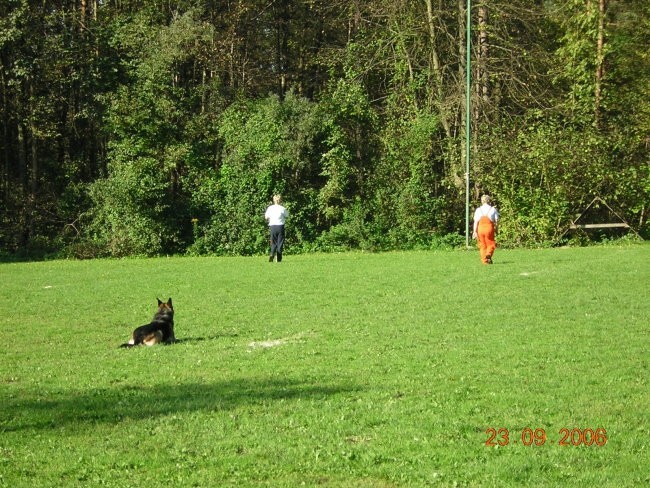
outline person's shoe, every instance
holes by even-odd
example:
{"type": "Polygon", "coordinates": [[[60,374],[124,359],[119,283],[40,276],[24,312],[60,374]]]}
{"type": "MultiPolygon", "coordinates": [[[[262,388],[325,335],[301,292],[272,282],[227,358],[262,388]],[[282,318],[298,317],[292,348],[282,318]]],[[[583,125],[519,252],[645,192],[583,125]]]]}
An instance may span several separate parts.
{"type": "Polygon", "coordinates": [[[273,262],[274,261],[274,257],[272,256],[269,257],[269,262],[273,262]]]}

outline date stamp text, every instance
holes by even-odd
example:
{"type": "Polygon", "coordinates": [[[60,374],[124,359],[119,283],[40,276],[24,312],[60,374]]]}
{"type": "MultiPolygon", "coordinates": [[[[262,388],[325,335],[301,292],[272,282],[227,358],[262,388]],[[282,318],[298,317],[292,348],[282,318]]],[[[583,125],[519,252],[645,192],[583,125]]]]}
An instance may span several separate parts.
{"type": "Polygon", "coordinates": [[[506,446],[512,443],[516,445],[520,443],[525,446],[542,446],[548,442],[562,446],[604,446],[607,442],[607,434],[606,429],[602,428],[593,429],[589,428],[582,429],[576,428],[571,429],[567,428],[563,428],[559,430],[557,440],[548,437],[545,429],[539,428],[534,429],[527,427],[513,436],[513,433],[506,428],[493,428],[491,427],[484,430],[488,437],[485,443],[486,446],[506,446]]]}

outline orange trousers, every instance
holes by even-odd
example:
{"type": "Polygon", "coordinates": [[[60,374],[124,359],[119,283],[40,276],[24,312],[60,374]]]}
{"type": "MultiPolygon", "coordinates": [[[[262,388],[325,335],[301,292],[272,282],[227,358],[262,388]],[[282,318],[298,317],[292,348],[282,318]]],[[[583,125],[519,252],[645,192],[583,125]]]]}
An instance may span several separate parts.
{"type": "Polygon", "coordinates": [[[495,235],[495,227],[492,221],[487,216],[483,216],[479,221],[477,228],[477,241],[481,259],[484,264],[488,263],[487,257],[493,255],[496,248],[495,235]]]}

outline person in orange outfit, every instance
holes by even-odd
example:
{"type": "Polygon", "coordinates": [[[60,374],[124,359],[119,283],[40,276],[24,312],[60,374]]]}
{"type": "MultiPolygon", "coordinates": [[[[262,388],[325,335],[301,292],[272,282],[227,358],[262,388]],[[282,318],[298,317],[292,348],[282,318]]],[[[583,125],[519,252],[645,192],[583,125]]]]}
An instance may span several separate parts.
{"type": "Polygon", "coordinates": [[[473,238],[477,240],[478,246],[480,253],[481,261],[485,264],[492,264],[492,259],[496,246],[495,237],[498,232],[499,213],[495,207],[491,206],[491,199],[489,195],[483,195],[481,198],[481,206],[477,208],[474,214],[473,231],[473,238]]]}

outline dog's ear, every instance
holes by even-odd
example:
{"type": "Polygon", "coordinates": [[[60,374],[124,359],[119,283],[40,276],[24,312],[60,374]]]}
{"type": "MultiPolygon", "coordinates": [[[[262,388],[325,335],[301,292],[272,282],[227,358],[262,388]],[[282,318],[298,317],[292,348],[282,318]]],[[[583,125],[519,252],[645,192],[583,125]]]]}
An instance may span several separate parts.
{"type": "Polygon", "coordinates": [[[159,299],[157,297],[158,306],[162,305],[164,303],[159,299]]]}
{"type": "Polygon", "coordinates": [[[172,299],[170,296],[167,302],[167,305],[171,307],[172,307],[172,299]]]}

